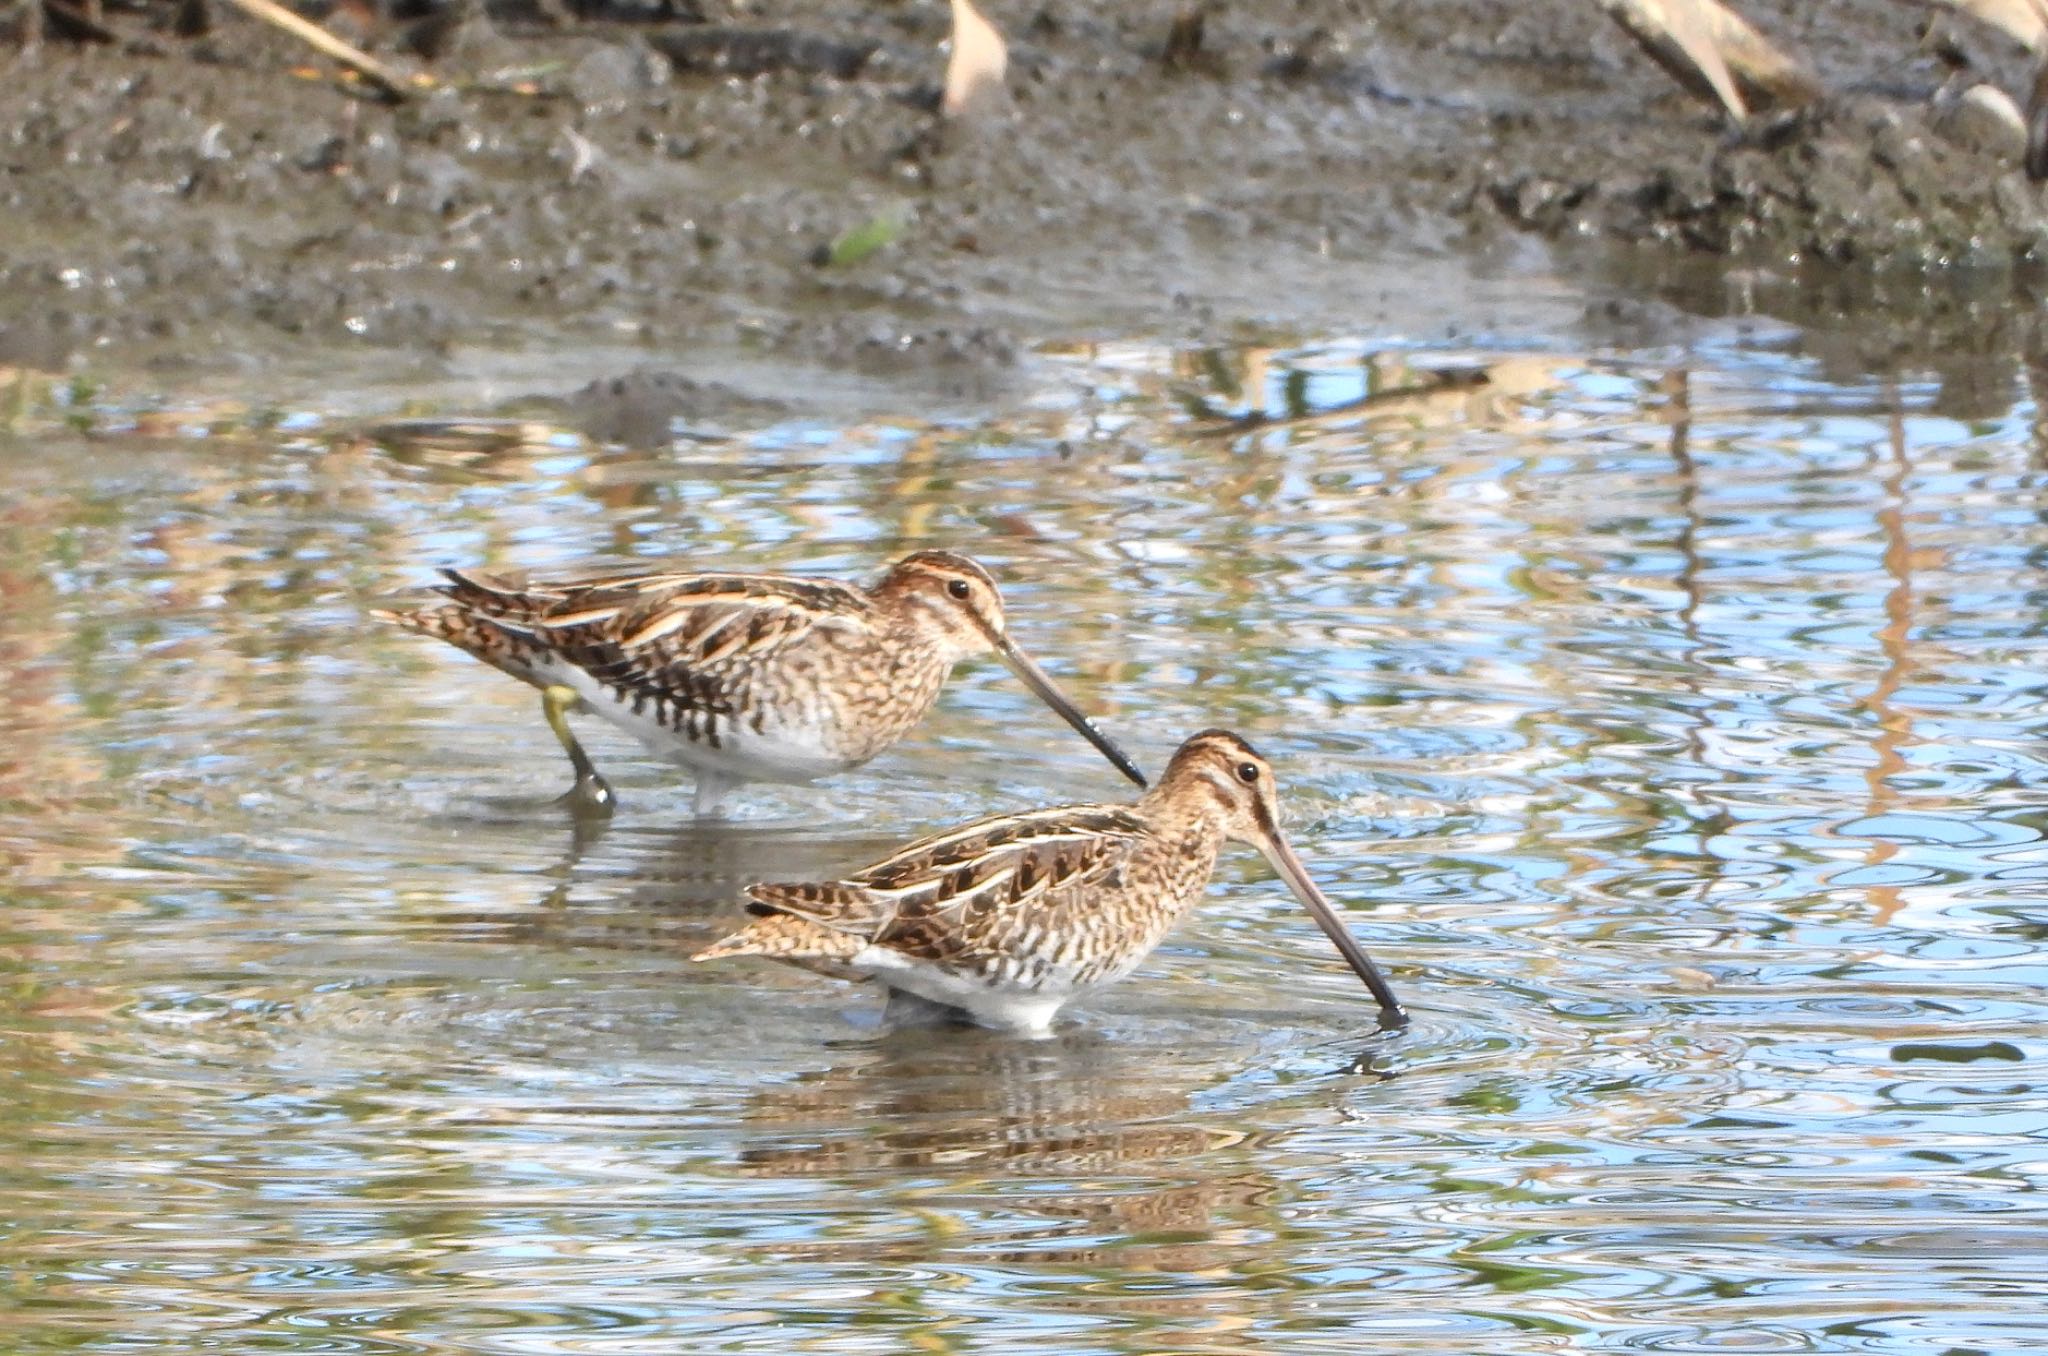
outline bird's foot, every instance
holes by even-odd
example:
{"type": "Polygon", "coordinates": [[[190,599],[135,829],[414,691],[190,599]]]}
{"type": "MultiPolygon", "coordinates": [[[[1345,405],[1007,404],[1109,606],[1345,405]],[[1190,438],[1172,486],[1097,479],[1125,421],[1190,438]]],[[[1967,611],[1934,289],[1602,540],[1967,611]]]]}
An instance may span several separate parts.
{"type": "Polygon", "coordinates": [[[617,807],[617,796],[607,781],[594,771],[579,774],[573,787],[554,802],[568,809],[579,818],[609,818],[617,807]]]}
{"type": "Polygon", "coordinates": [[[696,772],[696,782],[693,800],[693,812],[699,819],[715,819],[723,816],[723,803],[727,794],[739,784],[739,779],[706,770],[696,772]]]}

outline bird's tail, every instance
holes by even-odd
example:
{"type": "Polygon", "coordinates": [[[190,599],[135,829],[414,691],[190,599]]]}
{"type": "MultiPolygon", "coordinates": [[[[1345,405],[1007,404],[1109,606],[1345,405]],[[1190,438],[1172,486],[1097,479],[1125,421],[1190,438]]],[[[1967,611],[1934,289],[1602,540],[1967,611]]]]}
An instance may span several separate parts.
{"type": "Polygon", "coordinates": [[[374,609],[369,616],[408,631],[439,639],[523,681],[535,681],[529,659],[538,646],[533,632],[527,624],[535,609],[513,591],[498,589],[452,570],[444,572],[452,582],[436,590],[451,601],[442,605],[407,609],[374,609]]]}
{"type": "Polygon", "coordinates": [[[758,956],[795,962],[844,962],[868,946],[864,938],[788,914],[772,913],[755,919],[736,932],[696,953],[691,959],[699,962],[738,956],[758,956]]]}

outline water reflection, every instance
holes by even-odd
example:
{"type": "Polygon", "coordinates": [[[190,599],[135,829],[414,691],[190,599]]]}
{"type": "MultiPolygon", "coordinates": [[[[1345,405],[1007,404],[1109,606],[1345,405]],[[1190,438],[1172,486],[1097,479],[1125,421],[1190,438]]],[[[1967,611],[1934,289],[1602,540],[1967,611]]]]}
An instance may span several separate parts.
{"type": "MultiPolygon", "coordinates": [[[[743,1113],[739,1168],[746,1176],[861,1178],[886,1190],[907,1177],[926,1179],[912,1190],[918,1211],[947,1212],[951,1190],[929,1185],[929,1170],[998,1182],[1005,1209],[1025,1218],[1003,1234],[977,1236],[974,1252],[990,1259],[1188,1269],[1224,1266],[1248,1250],[1241,1218],[1273,1193],[1274,1181],[1258,1170],[1254,1138],[1222,1118],[1202,1119],[1190,1104],[1198,1088],[1192,1070],[1173,1069],[1161,1078],[1158,1061],[1083,1028],[1050,1041],[1023,1043],[978,1032],[893,1032],[874,1042],[867,1058],[826,1067],[752,1094],[743,1113]],[[1192,1181],[1161,1180],[1188,1161],[1192,1181]],[[1162,1233],[1180,1237],[1147,1243],[1130,1236],[1162,1233]],[[1219,1177],[1219,1159],[1239,1165],[1219,1177]]],[[[860,1246],[825,1243],[798,1247],[796,1254],[816,1258],[863,1256],[860,1246]]],[[[929,1253],[922,1238],[896,1249],[907,1260],[929,1253]]]]}
{"type": "Polygon", "coordinates": [[[837,1352],[1041,1344],[1072,1352],[1332,1350],[2009,1350],[2037,1337],[2044,1054],[2043,561],[2040,441],[2005,378],[1845,380],[1778,352],[1481,355],[1334,344],[1189,351],[1111,345],[1047,355],[1044,391],[999,428],[897,421],[626,447],[535,424],[370,428],[312,408],[239,424],[221,409],[108,411],[89,437],[54,424],[0,437],[0,680],[0,1176],[11,1349],[640,1352],[678,1347],[837,1352]],[[561,813],[551,742],[510,684],[368,624],[364,609],[448,560],[547,568],[670,556],[862,573],[902,547],[960,544],[1003,564],[1020,634],[1153,761],[1194,728],[1239,726],[1277,761],[1300,847],[1418,1009],[1413,1029],[1379,1036],[1351,978],[1250,855],[1227,857],[1211,898],[1132,981],[1088,1002],[1054,1042],[879,1028],[876,995],[761,964],[711,973],[683,957],[730,927],[743,881],[832,875],[919,831],[981,811],[1124,794],[993,669],[969,673],[912,742],[847,779],[759,791],[729,826],[694,826],[672,776],[619,741],[599,750],[630,808],[604,828],[561,813]]]}

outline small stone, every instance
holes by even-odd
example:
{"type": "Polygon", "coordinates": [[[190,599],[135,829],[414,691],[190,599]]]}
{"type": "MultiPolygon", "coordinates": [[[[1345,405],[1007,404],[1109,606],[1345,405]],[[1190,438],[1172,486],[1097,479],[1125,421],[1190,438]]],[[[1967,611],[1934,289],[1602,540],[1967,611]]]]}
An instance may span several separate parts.
{"type": "Polygon", "coordinates": [[[1931,121],[1936,130],[1948,141],[1967,149],[2011,163],[2022,161],[2027,147],[2027,133],[2024,119],[2014,100],[2002,90],[1983,83],[1972,86],[1957,97],[1936,101],[1931,121]]]}

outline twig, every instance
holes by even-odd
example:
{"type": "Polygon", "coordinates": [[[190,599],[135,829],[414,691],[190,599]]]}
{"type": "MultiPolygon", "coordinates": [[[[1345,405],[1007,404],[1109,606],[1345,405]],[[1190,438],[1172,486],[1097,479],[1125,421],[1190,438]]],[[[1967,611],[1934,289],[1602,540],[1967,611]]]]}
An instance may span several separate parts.
{"type": "Polygon", "coordinates": [[[298,38],[325,55],[357,72],[395,98],[404,99],[416,91],[419,82],[411,80],[272,0],[228,0],[237,8],[298,38]]]}

